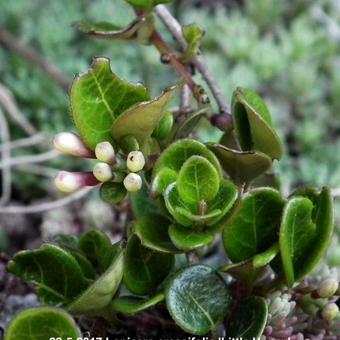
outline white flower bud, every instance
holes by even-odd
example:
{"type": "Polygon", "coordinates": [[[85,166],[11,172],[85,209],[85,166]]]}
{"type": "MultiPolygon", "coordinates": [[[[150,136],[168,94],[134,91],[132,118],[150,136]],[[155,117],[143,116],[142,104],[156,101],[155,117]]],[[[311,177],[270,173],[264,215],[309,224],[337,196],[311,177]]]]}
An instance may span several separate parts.
{"type": "Polygon", "coordinates": [[[337,290],[339,285],[336,279],[331,278],[322,282],[317,291],[318,295],[322,298],[328,298],[334,295],[337,290]]]}
{"type": "Polygon", "coordinates": [[[336,318],[338,314],[339,310],[339,309],[336,303],[332,303],[325,305],[321,311],[321,315],[324,320],[326,320],[330,321],[336,318]]]}
{"type": "Polygon", "coordinates": [[[141,170],[142,170],[145,165],[145,159],[143,153],[139,151],[133,151],[129,153],[127,159],[127,168],[132,172],[137,172],[141,170]]]}
{"type": "Polygon", "coordinates": [[[115,152],[113,147],[110,142],[105,141],[107,142],[102,142],[97,144],[95,148],[95,155],[98,160],[109,164],[114,164],[115,162],[115,152]]]}
{"type": "Polygon", "coordinates": [[[140,175],[133,173],[129,173],[125,178],[123,182],[124,185],[128,192],[135,192],[140,190],[142,186],[142,179],[140,175]]]}
{"type": "Polygon", "coordinates": [[[97,163],[94,168],[93,173],[96,179],[101,182],[106,182],[112,179],[113,175],[111,167],[107,163],[99,162],[101,163],[97,163]]]}
{"type": "Polygon", "coordinates": [[[98,184],[98,180],[94,177],[92,173],[84,172],[74,172],[60,171],[55,178],[55,184],[58,189],[59,190],[66,193],[70,193],[75,191],[85,186],[94,186],[98,184]]]}
{"type": "Polygon", "coordinates": [[[63,132],[58,134],[54,137],[53,144],[55,149],[65,154],[70,155],[77,157],[94,158],[94,152],[88,148],[83,142],[78,135],[68,132],[63,132]]]}

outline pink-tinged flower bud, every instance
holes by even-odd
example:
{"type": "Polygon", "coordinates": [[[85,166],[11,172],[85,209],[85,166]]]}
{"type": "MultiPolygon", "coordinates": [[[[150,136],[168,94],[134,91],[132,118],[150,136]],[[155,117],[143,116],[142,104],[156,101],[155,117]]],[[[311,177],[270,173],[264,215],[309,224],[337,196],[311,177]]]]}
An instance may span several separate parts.
{"type": "Polygon", "coordinates": [[[142,179],[140,175],[133,173],[131,173],[127,175],[124,180],[123,183],[127,191],[131,192],[135,192],[140,190],[142,186],[142,179]]]}
{"type": "Polygon", "coordinates": [[[112,179],[113,175],[111,167],[107,163],[101,162],[99,163],[97,163],[94,168],[93,173],[96,179],[101,182],[106,182],[112,179]]]}
{"type": "Polygon", "coordinates": [[[54,138],[53,143],[55,149],[65,154],[70,155],[77,157],[91,158],[95,158],[94,152],[87,147],[83,142],[78,135],[68,132],[62,132],[57,134],[54,138]]]}
{"type": "Polygon", "coordinates": [[[114,164],[115,162],[115,152],[113,146],[108,142],[101,142],[96,145],[95,151],[95,155],[98,160],[102,162],[110,164],[114,164]]]}
{"type": "Polygon", "coordinates": [[[75,191],[83,187],[88,186],[96,186],[99,182],[94,176],[92,172],[74,172],[60,171],[55,178],[55,184],[57,188],[61,191],[66,193],[70,193],[75,191]]]}

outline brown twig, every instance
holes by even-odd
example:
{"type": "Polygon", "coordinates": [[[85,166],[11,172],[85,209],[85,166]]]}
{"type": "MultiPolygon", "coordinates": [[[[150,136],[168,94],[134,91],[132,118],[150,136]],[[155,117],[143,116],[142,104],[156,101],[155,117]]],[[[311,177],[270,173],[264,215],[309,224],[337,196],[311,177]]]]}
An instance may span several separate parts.
{"type": "MultiPolygon", "coordinates": [[[[210,71],[204,59],[201,55],[196,55],[192,61],[196,68],[202,75],[205,81],[209,87],[218,105],[219,109],[221,113],[226,113],[231,112],[224,97],[221,89],[215,80],[210,71]]],[[[187,48],[187,43],[182,34],[181,24],[175,19],[164,5],[158,5],[155,9],[156,13],[165,25],[179,45],[184,52],[187,48]]]]}
{"type": "Polygon", "coordinates": [[[31,47],[23,44],[19,42],[17,38],[2,28],[0,28],[0,44],[13,51],[28,61],[38,66],[47,74],[54,80],[66,91],[68,91],[69,85],[70,83],[68,78],[54,65],[49,62],[41,56],[31,47]]]}

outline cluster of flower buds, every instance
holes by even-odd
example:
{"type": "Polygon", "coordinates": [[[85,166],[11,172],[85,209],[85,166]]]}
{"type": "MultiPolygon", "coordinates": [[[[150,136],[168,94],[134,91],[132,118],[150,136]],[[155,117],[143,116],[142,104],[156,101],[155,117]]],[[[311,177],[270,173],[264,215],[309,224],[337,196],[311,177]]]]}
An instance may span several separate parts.
{"type": "Polygon", "coordinates": [[[129,171],[128,175],[124,178],[122,171],[115,171],[121,164],[116,155],[113,147],[111,143],[107,141],[102,142],[97,144],[94,151],[90,150],[83,142],[79,136],[73,133],[63,132],[56,135],[53,142],[55,149],[65,154],[77,157],[97,159],[99,161],[95,165],[92,172],[76,172],[60,171],[55,178],[55,182],[56,186],[60,191],[68,193],[73,192],[85,186],[94,186],[102,183],[111,181],[118,182],[122,181],[127,191],[132,192],[140,190],[142,186],[142,179],[140,175],[136,173],[142,170],[145,165],[145,160],[141,151],[133,151],[129,153],[126,163],[127,170],[129,171]]]}

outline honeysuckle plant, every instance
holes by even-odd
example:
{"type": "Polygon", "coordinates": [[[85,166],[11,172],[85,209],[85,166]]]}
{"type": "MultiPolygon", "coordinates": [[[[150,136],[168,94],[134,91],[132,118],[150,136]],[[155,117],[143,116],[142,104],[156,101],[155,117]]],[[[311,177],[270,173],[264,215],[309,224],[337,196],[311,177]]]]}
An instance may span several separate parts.
{"type": "MultiPolygon", "coordinates": [[[[24,339],[28,331],[36,339],[54,336],[76,338],[80,333],[79,325],[73,322],[71,316],[106,320],[104,333],[124,328],[124,315],[135,314],[157,306],[158,310],[167,310],[177,327],[189,334],[251,338],[261,336],[276,314],[279,302],[272,295],[277,291],[294,290],[322,259],[333,233],[333,208],[330,188],[301,188],[284,197],[281,193],[278,178],[273,175],[272,165],[283,157],[283,146],[274,128],[269,109],[261,97],[250,89],[236,88],[231,99],[231,113],[212,114],[213,108],[201,85],[196,85],[187,69],[194,66],[193,60],[198,53],[203,31],[195,24],[182,30],[188,49],[174,56],[156,30],[153,15],[153,6],[172,1],[126,0],[134,7],[137,17],[127,28],[118,28],[110,23],[77,22],[78,31],[97,38],[133,40],[145,44],[153,44],[160,50],[163,61],[169,61],[185,80],[172,84],[154,99],[145,86],[120,79],[111,69],[115,64],[105,57],[95,57],[88,71],[75,77],[70,89],[71,112],[76,132],[62,132],[55,137],[54,146],[59,151],[72,156],[93,159],[93,171],[81,172],[60,171],[55,180],[57,188],[67,193],[89,186],[97,186],[103,200],[114,206],[127,202],[132,207],[133,217],[127,220],[125,235],[120,242],[113,244],[107,235],[97,230],[90,230],[81,235],[61,235],[37,249],[20,251],[8,264],[8,270],[32,284],[43,306],[25,311],[11,322],[5,336],[5,340],[24,339]],[[206,117],[216,129],[222,130],[223,135],[219,142],[204,143],[195,138],[202,117],[206,117]],[[197,108],[171,108],[178,93],[189,87],[197,103],[197,108]],[[215,261],[210,260],[209,254],[219,252],[220,244],[225,250],[215,261]]],[[[338,280],[323,281],[318,288],[299,290],[305,309],[312,308],[315,299],[323,299],[324,303],[318,317],[330,323],[339,315],[335,302],[339,293],[338,280]]]]}

